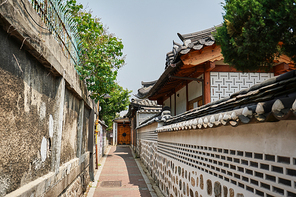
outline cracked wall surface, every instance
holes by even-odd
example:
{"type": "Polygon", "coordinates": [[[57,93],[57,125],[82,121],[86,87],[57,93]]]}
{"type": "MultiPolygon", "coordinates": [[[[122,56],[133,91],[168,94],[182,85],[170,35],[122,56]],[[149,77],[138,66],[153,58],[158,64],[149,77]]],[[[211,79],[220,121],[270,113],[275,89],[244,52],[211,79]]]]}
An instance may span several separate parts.
{"type": "MultiPolygon", "coordinates": [[[[74,194],[78,196],[84,193],[89,181],[89,159],[88,144],[90,111],[93,107],[93,103],[88,97],[87,89],[78,76],[70,60],[65,57],[59,46],[49,33],[45,33],[31,21],[19,0],[15,1],[7,0],[0,8],[0,196],[56,196],[60,195],[67,196],[74,194]]],[[[30,8],[30,3],[26,1],[27,9],[36,20],[42,24],[34,10],[30,8]]]]}

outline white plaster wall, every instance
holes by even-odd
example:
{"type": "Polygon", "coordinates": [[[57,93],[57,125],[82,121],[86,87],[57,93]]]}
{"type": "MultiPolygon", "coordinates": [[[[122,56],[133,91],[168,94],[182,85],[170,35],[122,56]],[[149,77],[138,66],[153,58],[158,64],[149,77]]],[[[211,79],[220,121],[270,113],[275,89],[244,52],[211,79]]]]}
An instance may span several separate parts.
{"type": "MultiPolygon", "coordinates": [[[[170,196],[169,194],[175,194],[171,196],[197,196],[199,197],[208,196],[224,196],[225,192],[227,192],[227,197],[252,197],[256,195],[237,186],[229,182],[224,181],[217,177],[201,170],[198,170],[197,168],[186,165],[178,161],[169,158],[160,154],[154,158],[160,158],[157,165],[158,165],[156,176],[158,175],[159,181],[159,187],[162,192],[165,196],[170,196]],[[214,187],[215,183],[216,182],[220,184],[220,195],[215,195],[215,191],[219,190],[214,187]],[[211,189],[209,189],[207,183],[209,179],[211,182],[211,189]],[[181,170],[181,174],[178,173],[178,168],[182,169],[181,170]],[[211,191],[211,195],[208,194],[208,191],[211,191]],[[182,186],[180,191],[180,181],[182,186]],[[233,194],[230,193],[233,191],[233,194]],[[173,165],[170,164],[173,163],[173,165]],[[187,176],[184,175],[187,174],[187,176]]],[[[153,163],[148,160],[147,165],[152,169],[154,168],[150,167],[148,162],[153,163]]]]}
{"type": "MultiPolygon", "coordinates": [[[[170,106],[170,97],[168,98],[163,102],[163,106],[171,107],[170,106]]],[[[171,98],[173,96],[172,94],[171,98]]]]}
{"type": "Polygon", "coordinates": [[[175,113],[175,104],[174,106],[175,100],[174,95],[172,95],[171,98],[171,104],[172,102],[171,107],[171,115],[173,116],[177,115],[175,113]]]}
{"type": "Polygon", "coordinates": [[[155,115],[157,113],[139,113],[137,110],[137,127],[144,121],[155,115]]]}
{"type": "Polygon", "coordinates": [[[247,151],[254,152],[262,152],[267,154],[288,156],[289,157],[295,157],[296,153],[296,145],[295,141],[296,137],[296,120],[282,120],[275,123],[271,122],[252,124],[239,125],[238,127],[226,126],[222,126],[215,128],[211,128],[196,130],[186,130],[178,132],[169,132],[159,133],[158,137],[160,141],[176,142],[180,143],[193,144],[204,146],[221,147],[230,149],[247,151]]]}
{"type": "Polygon", "coordinates": [[[175,107],[174,103],[175,103],[174,95],[175,94],[171,95],[171,105],[170,102],[170,98],[167,98],[164,102],[164,106],[167,106],[171,108],[171,115],[174,116],[175,114],[174,115],[175,109],[175,107]]]}
{"type": "Polygon", "coordinates": [[[211,86],[211,102],[230,96],[230,95],[243,89],[246,89],[256,84],[260,83],[269,78],[274,77],[274,73],[250,73],[230,72],[211,72],[210,74],[211,86]]]}
{"type": "MultiPolygon", "coordinates": [[[[174,114],[175,110],[175,106],[174,103],[175,103],[174,99],[174,95],[171,95],[171,106],[170,103],[170,98],[167,98],[164,102],[164,106],[172,107],[171,108],[171,113],[172,115],[176,115],[182,113],[186,111],[186,87],[184,87],[176,93],[176,101],[177,99],[176,108],[176,114],[174,114]],[[177,96],[179,93],[179,97],[177,96]]],[[[202,82],[193,81],[188,84],[188,101],[192,100],[200,96],[202,96],[202,82]]],[[[198,78],[202,78],[202,75],[201,77],[198,78]]]]}
{"type": "Polygon", "coordinates": [[[188,101],[192,100],[198,97],[202,96],[202,82],[193,81],[189,83],[188,86],[188,101]]]}
{"type": "Polygon", "coordinates": [[[118,124],[114,122],[113,123],[113,145],[117,145],[117,126],[118,124]]]}
{"type": "Polygon", "coordinates": [[[157,150],[159,155],[158,164],[160,187],[163,193],[166,194],[166,187],[171,195],[177,187],[178,196],[184,192],[182,188],[180,192],[178,183],[173,183],[176,178],[186,185],[185,193],[188,195],[188,188],[202,196],[208,196],[207,180],[210,180],[212,184],[212,196],[215,196],[214,184],[216,181],[220,183],[222,187],[226,186],[229,195],[229,189],[233,190],[235,196],[245,196],[243,197],[255,196],[257,191],[264,193],[265,196],[269,195],[273,196],[288,196],[289,192],[295,195],[294,187],[296,166],[295,165],[296,145],[295,141],[296,137],[296,124],[295,120],[283,120],[276,123],[272,122],[241,125],[237,127],[226,126],[197,130],[187,130],[176,132],[167,132],[158,134],[158,148],[157,150]],[[189,171],[194,179],[199,179],[199,184],[191,185],[191,181],[183,175],[174,172],[176,166],[189,173],[189,171]],[[200,175],[203,175],[204,188],[200,188],[200,175]],[[283,195],[277,193],[273,188],[278,188],[283,190],[283,195]],[[287,163],[280,161],[281,157],[289,158],[287,163]],[[290,186],[279,182],[280,179],[290,183],[290,186]],[[268,176],[275,177],[275,181],[271,181],[266,178],[268,176]],[[273,167],[280,168],[282,172],[273,171],[273,167]],[[260,154],[263,158],[257,158],[254,154],[260,154]],[[253,189],[254,192],[247,191],[247,187],[253,189]],[[262,168],[263,164],[269,168],[267,169],[262,168]],[[262,173],[262,178],[256,174],[262,173]],[[189,155],[196,155],[196,158],[189,155]],[[266,186],[271,188],[266,190],[266,186]],[[272,160],[267,158],[271,156],[272,160]],[[257,181],[257,185],[253,183],[257,181]],[[243,169],[241,172],[239,168],[243,169]]]}
{"type": "MultiPolygon", "coordinates": [[[[154,149],[158,149],[156,148],[157,144],[157,141],[155,140],[152,141],[148,140],[141,139],[141,134],[146,133],[152,132],[155,131],[158,125],[158,123],[156,122],[153,123],[148,125],[144,127],[137,129],[137,145],[136,150],[137,152],[140,156],[142,161],[151,160],[150,158],[153,155],[155,155],[156,151],[152,151],[154,152],[152,154],[150,147],[148,152],[146,151],[148,145],[151,146],[152,143],[154,147],[154,149]],[[146,158],[148,158],[149,156],[149,159],[146,158]],[[145,151],[142,151],[143,150],[145,151]]],[[[144,165],[148,168],[147,162],[144,162],[144,165]]],[[[156,169],[152,170],[155,171],[155,170],[156,169]]]]}
{"type": "Polygon", "coordinates": [[[176,115],[177,115],[186,111],[186,87],[183,88],[176,93],[176,115]]]}
{"type": "Polygon", "coordinates": [[[138,129],[137,130],[138,133],[148,132],[149,131],[155,131],[158,125],[158,123],[156,122],[153,123],[148,125],[144,127],[142,127],[138,129]]]}

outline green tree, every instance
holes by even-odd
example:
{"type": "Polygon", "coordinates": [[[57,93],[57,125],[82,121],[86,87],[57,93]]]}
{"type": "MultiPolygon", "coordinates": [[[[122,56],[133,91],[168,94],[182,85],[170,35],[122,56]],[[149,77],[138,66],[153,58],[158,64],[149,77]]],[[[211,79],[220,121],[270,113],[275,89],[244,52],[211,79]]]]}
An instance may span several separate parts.
{"type": "Polygon", "coordinates": [[[73,28],[76,28],[78,35],[78,49],[80,53],[79,58],[79,63],[75,67],[79,74],[81,79],[84,80],[90,93],[91,93],[90,97],[100,102],[103,114],[101,117],[107,124],[115,117],[115,113],[125,109],[127,107],[129,98],[129,91],[125,90],[116,83],[117,72],[124,64],[124,57],[122,52],[123,46],[121,40],[108,32],[100,21],[99,18],[92,16],[91,12],[84,10],[82,4],[77,4],[76,0],[66,0],[65,13],[71,13],[73,28]],[[108,105],[105,105],[106,101],[101,97],[107,93],[111,95],[108,105]]]}
{"type": "Polygon", "coordinates": [[[282,54],[289,56],[296,63],[296,36],[295,32],[296,28],[296,0],[225,0],[224,9],[225,10],[223,26],[218,28],[215,36],[216,40],[221,46],[223,56],[226,63],[233,65],[239,70],[244,71],[252,71],[264,68],[270,69],[276,57],[282,54]]]}
{"type": "Polygon", "coordinates": [[[99,114],[100,115],[100,119],[103,119],[108,126],[108,127],[112,127],[112,121],[116,116],[117,113],[126,109],[130,102],[129,101],[129,94],[132,92],[119,86],[120,85],[116,84],[114,89],[110,93],[110,98],[108,99],[104,99],[101,101],[100,102],[101,110],[99,114]]]}

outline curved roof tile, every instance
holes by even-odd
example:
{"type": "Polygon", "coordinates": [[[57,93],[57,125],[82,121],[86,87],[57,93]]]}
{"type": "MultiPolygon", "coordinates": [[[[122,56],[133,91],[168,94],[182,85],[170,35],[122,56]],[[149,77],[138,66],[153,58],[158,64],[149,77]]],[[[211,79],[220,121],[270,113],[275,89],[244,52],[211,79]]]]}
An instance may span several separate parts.
{"type": "Polygon", "coordinates": [[[296,70],[294,70],[270,79],[246,89],[233,94],[229,97],[210,103],[195,109],[191,110],[170,118],[164,122],[164,126],[157,129],[157,132],[175,131],[187,129],[199,129],[224,125],[236,126],[242,123],[245,124],[252,122],[253,119],[258,122],[271,121],[271,122],[286,119],[296,119],[296,70]]]}
{"type": "Polygon", "coordinates": [[[181,40],[182,40],[183,44],[180,44],[173,41],[173,47],[172,52],[167,53],[165,67],[166,68],[171,64],[172,64],[176,63],[179,59],[180,57],[178,56],[183,55],[184,55],[188,53],[193,49],[194,50],[199,50],[203,48],[205,46],[211,46],[215,44],[215,40],[212,34],[212,33],[216,31],[216,28],[222,26],[222,24],[218,25],[205,30],[187,34],[183,34],[177,33],[177,34],[181,40]]]}

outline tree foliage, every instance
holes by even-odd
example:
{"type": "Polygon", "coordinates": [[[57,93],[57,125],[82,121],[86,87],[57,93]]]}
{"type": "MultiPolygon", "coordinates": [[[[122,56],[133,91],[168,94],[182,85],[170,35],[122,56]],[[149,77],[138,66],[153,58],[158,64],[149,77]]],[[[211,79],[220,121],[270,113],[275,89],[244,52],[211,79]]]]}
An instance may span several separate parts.
{"type": "Polygon", "coordinates": [[[101,117],[104,121],[109,123],[115,116],[115,113],[125,109],[128,104],[130,91],[126,89],[125,90],[116,83],[117,72],[124,64],[124,57],[122,52],[123,46],[121,40],[109,33],[103,26],[103,25],[97,17],[92,16],[91,12],[84,10],[82,5],[76,3],[76,0],[67,0],[66,5],[66,12],[70,12],[78,33],[78,49],[80,53],[79,58],[79,63],[75,67],[79,74],[81,79],[85,81],[88,89],[91,94],[90,97],[101,103],[101,107],[103,112],[101,117]],[[113,98],[108,99],[108,105],[106,105],[102,95],[109,93],[113,98]],[[110,108],[111,112],[107,112],[110,108]]]}
{"type": "Polygon", "coordinates": [[[108,99],[104,99],[100,102],[101,110],[99,114],[100,116],[100,118],[104,119],[105,122],[110,128],[112,124],[112,121],[116,116],[117,113],[126,109],[126,108],[129,104],[129,93],[131,92],[126,89],[125,90],[117,84],[116,84],[114,89],[110,93],[110,98],[108,99]]]}
{"type": "Polygon", "coordinates": [[[224,8],[225,12],[223,26],[218,28],[215,36],[216,40],[221,47],[225,62],[235,66],[238,70],[245,71],[252,71],[262,69],[262,66],[267,69],[271,68],[275,58],[282,54],[289,56],[296,63],[296,36],[295,32],[296,28],[296,0],[225,0],[224,8]]]}

